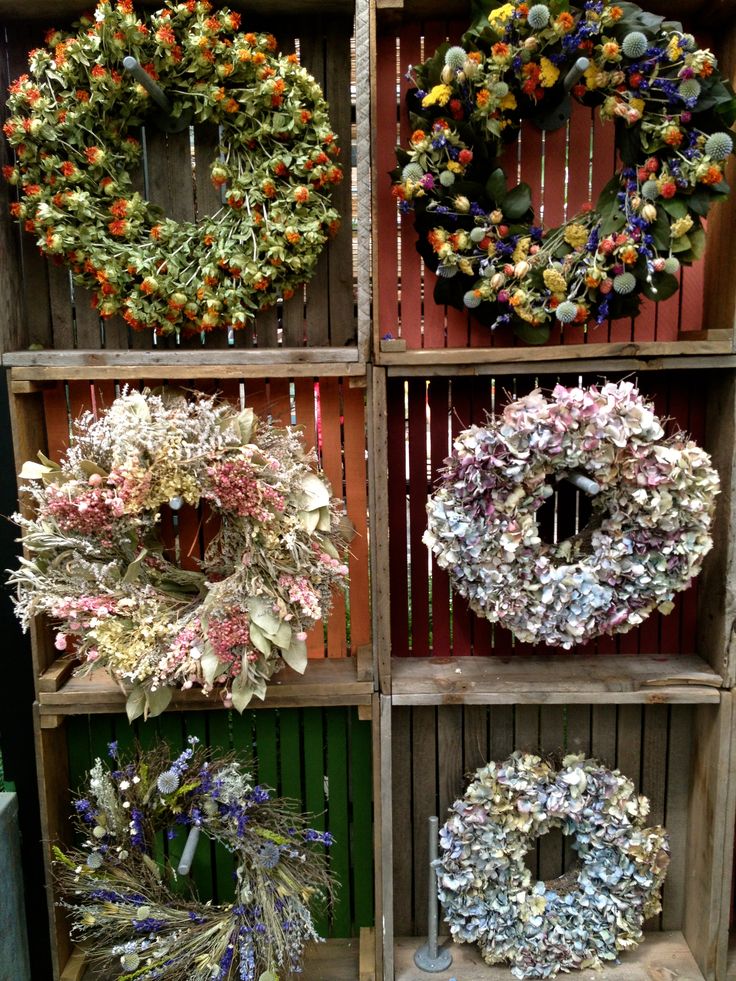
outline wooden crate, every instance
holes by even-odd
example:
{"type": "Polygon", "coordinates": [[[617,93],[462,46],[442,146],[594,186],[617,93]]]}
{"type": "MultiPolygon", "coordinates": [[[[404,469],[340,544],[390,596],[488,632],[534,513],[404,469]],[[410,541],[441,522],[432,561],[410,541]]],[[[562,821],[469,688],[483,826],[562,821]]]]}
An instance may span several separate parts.
{"type": "MultiPolygon", "coordinates": [[[[316,981],[328,976],[349,981],[357,977],[359,934],[373,923],[372,735],[370,722],[361,719],[356,708],[319,708],[246,711],[243,715],[219,710],[191,714],[169,713],[151,722],[130,727],[124,715],[94,715],[69,718],[50,730],[47,718],[36,712],[43,837],[46,843],[47,883],[52,882],[49,845],[53,842],[71,843],[71,793],[82,786],[84,775],[98,757],[107,758],[107,743],[115,738],[124,752],[138,739],[144,748],[162,739],[176,752],[186,747],[186,736],[196,735],[204,745],[225,753],[233,749],[254,761],[256,779],[315,814],[315,827],[331,831],[336,840],[329,852],[331,867],[340,884],[334,905],[321,911],[316,922],[320,934],[329,938],[327,944],[311,948],[303,977],[316,981]]],[[[201,898],[229,902],[233,895],[232,858],[221,846],[199,847],[191,873],[201,898]]],[[[84,957],[70,945],[66,916],[54,903],[59,899],[53,887],[48,887],[55,981],[70,981],[83,977],[84,957]]],[[[177,838],[165,845],[162,837],[160,849],[175,857],[185,843],[177,838]]]]}
{"type": "MultiPolygon", "coordinates": [[[[580,696],[566,705],[438,705],[390,707],[390,699],[383,697],[381,717],[384,826],[382,873],[394,902],[383,912],[385,981],[418,981],[424,975],[413,966],[413,955],[425,934],[428,886],[426,817],[437,813],[443,822],[448,808],[467,786],[466,775],[490,759],[504,759],[512,750],[582,752],[622,769],[651,800],[651,823],[664,822],[671,836],[672,859],[663,894],[663,913],[647,924],[648,937],[636,953],[624,955],[620,967],[580,972],[585,981],[624,978],[628,981],[650,981],[655,978],[721,981],[726,978],[731,863],[734,813],[733,695],[725,691],[716,705],[601,705],[580,696]]],[[[452,968],[436,977],[491,981],[507,981],[509,969],[484,966],[474,947],[454,944],[452,968]]],[[[570,851],[561,835],[542,837],[527,862],[538,878],[554,878],[566,869],[570,851]]]]}
{"type": "MultiPolygon", "coordinates": [[[[54,265],[38,253],[31,236],[21,232],[7,213],[13,190],[3,183],[0,192],[0,239],[5,273],[0,291],[0,308],[3,312],[1,346],[6,351],[27,349],[31,344],[54,349],[122,350],[235,348],[241,358],[255,353],[288,360],[291,350],[319,362],[321,349],[335,348],[343,352],[343,360],[366,359],[370,310],[370,205],[368,39],[368,0],[334,0],[318,10],[330,16],[315,16],[315,4],[281,0],[251,4],[236,0],[227,6],[244,11],[244,30],[272,30],[285,51],[298,49],[302,62],[318,80],[330,104],[331,120],[341,143],[344,180],[333,192],[333,200],[342,216],[341,230],[324,249],[315,274],[303,291],[276,309],[259,314],[251,328],[235,332],[229,339],[225,330],[188,339],[154,338],[151,333],[131,331],[120,316],[102,321],[90,305],[91,293],[73,285],[66,267],[54,265]]],[[[215,128],[199,125],[183,133],[166,136],[153,128],[145,131],[146,161],[137,183],[148,198],[176,220],[192,220],[217,210],[222,202],[206,175],[216,143],[215,128]]],[[[7,0],[0,0],[0,23],[3,27],[0,87],[4,96],[10,81],[27,70],[27,51],[41,43],[46,29],[70,20],[90,6],[73,0],[34,5],[32,22],[27,11],[7,0]]],[[[0,163],[8,163],[10,150],[2,140],[0,163]]]]}
{"type": "MultiPolygon", "coordinates": [[[[416,235],[411,214],[400,219],[387,174],[395,167],[395,145],[406,145],[411,130],[404,98],[411,84],[405,77],[409,64],[420,64],[446,39],[456,44],[471,22],[469,3],[432,0],[375,0],[376,44],[374,83],[375,142],[374,147],[374,348],[376,364],[407,364],[520,360],[530,356],[542,360],[639,354],[729,353],[735,348],[733,331],[736,294],[727,276],[736,248],[730,232],[735,211],[734,199],[714,209],[708,224],[708,247],[706,259],[682,273],[680,292],[660,305],[644,300],[639,317],[613,321],[587,333],[582,326],[555,328],[546,346],[523,346],[508,328],[493,331],[477,322],[469,312],[436,305],[432,297],[435,279],[415,251],[416,235]]],[[[566,128],[545,134],[528,122],[500,160],[511,182],[522,179],[532,186],[534,211],[549,226],[557,226],[587,201],[594,201],[615,170],[612,125],[602,125],[592,111],[577,105],[566,128]],[[579,162],[590,160],[581,177],[579,162]]],[[[708,25],[711,35],[702,36],[702,44],[711,44],[719,55],[721,69],[727,76],[736,73],[736,15],[731,5],[723,4],[710,19],[689,0],[660,5],[660,11],[700,32],[708,25]]],[[[731,184],[736,171],[731,161],[731,184]]]]}
{"type": "MultiPolygon", "coordinates": [[[[456,433],[470,424],[483,422],[486,413],[538,386],[549,389],[558,381],[576,384],[600,381],[600,370],[581,362],[580,374],[537,375],[529,365],[526,374],[496,375],[494,365],[486,373],[456,374],[450,366],[429,376],[419,370],[409,376],[401,368],[372,369],[374,496],[372,514],[376,528],[388,525],[389,534],[376,541],[375,633],[381,691],[392,695],[395,705],[432,703],[438,696],[448,702],[565,702],[572,692],[589,695],[594,702],[649,701],[719,702],[719,688],[735,684],[731,641],[733,593],[733,421],[736,408],[736,377],[715,360],[709,369],[660,372],[640,366],[639,389],[652,398],[659,413],[686,430],[711,453],[723,481],[714,527],[715,544],[696,583],[677,597],[672,615],[653,614],[637,629],[612,638],[602,637],[571,653],[515,641],[510,633],[470,612],[465,601],[451,590],[447,573],[438,568],[421,539],[426,526],[426,502],[456,433]]],[[[575,492],[558,499],[560,521],[570,519],[565,535],[574,532],[575,492]]],[[[613,381],[621,375],[617,372],[604,373],[613,381]]]]}
{"type": "MultiPolygon", "coordinates": [[[[259,415],[303,427],[307,445],[316,446],[320,462],[333,487],[333,493],[345,500],[347,514],[355,530],[349,553],[350,582],[346,595],[336,594],[328,623],[311,630],[307,644],[311,662],[304,676],[287,669],[274,676],[267,695],[268,706],[325,705],[370,705],[373,689],[368,583],[367,487],[365,448],[365,392],[363,376],[347,371],[360,366],[322,365],[320,377],[299,373],[299,366],[283,367],[281,374],[265,378],[252,375],[254,370],[225,364],[191,367],[170,356],[168,365],[80,368],[78,372],[63,366],[11,370],[10,392],[16,462],[34,458],[39,448],[57,459],[68,442],[70,422],[85,409],[98,410],[112,402],[121,385],[156,385],[163,379],[188,388],[218,392],[238,403],[251,405],[259,415]]],[[[50,625],[37,622],[31,627],[40,714],[52,718],[69,714],[121,711],[124,703],[123,691],[102,671],[86,679],[72,678],[73,661],[60,656],[53,646],[50,625]]],[[[200,553],[200,519],[195,509],[182,509],[177,532],[183,563],[195,566],[200,553]]],[[[214,700],[192,689],[175,694],[175,709],[212,709],[214,700]]]]}

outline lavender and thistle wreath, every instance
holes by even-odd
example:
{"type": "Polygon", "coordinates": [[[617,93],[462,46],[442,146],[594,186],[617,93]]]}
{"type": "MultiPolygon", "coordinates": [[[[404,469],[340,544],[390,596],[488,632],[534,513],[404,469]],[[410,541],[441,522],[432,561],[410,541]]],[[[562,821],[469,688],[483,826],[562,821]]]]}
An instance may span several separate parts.
{"type": "Polygon", "coordinates": [[[94,292],[94,304],[103,319],[119,313],[132,329],[168,334],[244,328],[258,311],[290,297],[313,273],[323,246],[339,226],[339,215],[330,202],[330,188],[342,179],[338,146],[321,88],[293,54],[279,54],[275,38],[266,32],[240,32],[240,13],[213,9],[208,0],[167,1],[160,10],[139,18],[131,0],[103,0],[73,33],[49,30],[45,47],[30,52],[30,71],[10,85],[9,117],[2,128],[15,153],[15,165],[4,168],[6,179],[21,190],[10,210],[45,254],[70,266],[75,282],[94,292]],[[177,222],[147,201],[134,186],[132,175],[143,159],[139,127],[152,120],[152,100],[145,88],[122,70],[124,57],[133,56],[164,91],[172,106],[171,117],[219,126],[220,139],[208,174],[222,198],[222,208],[196,222],[177,222]]]}
{"type": "Polygon", "coordinates": [[[464,796],[455,802],[440,835],[441,854],[436,866],[439,896],[454,941],[478,944],[487,964],[509,963],[516,978],[548,978],[573,969],[598,968],[618,959],[618,953],[641,944],[643,922],[661,910],[660,893],[669,862],[668,835],[662,827],[646,827],[649,801],[636,793],[632,780],[582,755],[567,755],[559,766],[538,756],[516,752],[502,763],[490,763],[477,771],[464,796]],[[571,868],[556,880],[535,882],[523,859],[537,839],[555,828],[574,838],[572,846],[577,858],[571,868]]]}
{"type": "Polygon", "coordinates": [[[507,628],[521,641],[570,648],[603,634],[624,633],[636,627],[655,610],[670,613],[674,594],[689,585],[712,546],[711,527],[720,481],[707,453],[680,432],[667,438],[654,409],[629,381],[585,388],[556,386],[548,398],[539,389],[505,406],[501,415],[459,433],[436,490],[427,503],[428,527],[423,539],[473,612],[507,628]],[[558,480],[582,477],[593,492],[591,520],[581,531],[554,545],[541,540],[537,513],[558,480]]]}
{"type": "Polygon", "coordinates": [[[677,290],[679,267],[699,259],[706,243],[703,222],[712,204],[727,197],[724,165],[734,146],[728,130],[736,118],[733,87],[717,72],[715,55],[699,46],[680,24],[649,13],[630,2],[549,0],[531,5],[514,0],[503,4],[478,3],[479,15],[459,45],[442,44],[424,64],[409,71],[415,86],[407,96],[413,132],[408,145],[398,148],[393,190],[403,213],[414,211],[420,255],[436,274],[435,302],[473,311],[478,320],[493,327],[508,323],[526,343],[545,343],[552,324],[594,327],[608,319],[636,315],[642,295],[654,300],[665,300],[677,290]],[[597,203],[556,228],[544,229],[533,220],[530,188],[524,182],[510,189],[496,161],[503,143],[514,139],[523,120],[543,117],[563,97],[563,80],[581,55],[590,65],[571,95],[588,107],[600,107],[601,119],[615,122],[617,151],[623,166],[601,192],[597,203]]]}
{"type": "Polygon", "coordinates": [[[309,907],[332,896],[333,882],[320,845],[331,845],[332,835],[309,828],[307,817],[296,812],[291,802],[274,798],[267,788],[258,786],[236,757],[217,757],[199,749],[197,737],[189,737],[189,747],[173,760],[165,743],[127,758],[119,757],[117,743],[110,744],[111,765],[98,759],[87,776],[84,794],[74,802],[80,845],[74,848],[54,846],[55,872],[64,905],[72,919],[71,936],[81,943],[92,964],[119,981],[223,981],[238,978],[242,981],[278,981],[300,970],[305,945],[319,940],[309,907]],[[163,835],[170,841],[193,830],[228,849],[235,865],[234,903],[217,905],[200,900],[167,860],[162,862],[156,857],[155,839],[163,835]]]}

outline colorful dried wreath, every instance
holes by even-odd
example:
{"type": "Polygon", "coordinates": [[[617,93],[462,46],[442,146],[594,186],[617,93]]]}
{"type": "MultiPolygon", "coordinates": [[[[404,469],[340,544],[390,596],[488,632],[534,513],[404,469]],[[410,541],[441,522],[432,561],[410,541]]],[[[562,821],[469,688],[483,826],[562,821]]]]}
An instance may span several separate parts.
{"type": "Polygon", "coordinates": [[[128,717],[159,714],[170,701],[173,687],[220,687],[226,703],[242,711],[254,694],[263,699],[267,680],[285,663],[302,673],[307,665],[306,632],[329,611],[331,588],[344,583],[348,570],[342,559],[342,503],[331,497],[327,480],[316,472],[299,432],[257,420],[253,413],[202,395],[189,400],[180,394],[126,391],[98,418],[87,412],[76,423],[73,441],[60,466],[39,453],[41,463],[26,463],[19,476],[35,481],[26,491],[37,510],[32,519],[17,515],[27,556],[9,579],[19,588],[15,611],[25,627],[34,614],[45,613],[61,625],[55,644],[62,651],[72,644],[81,661],[80,674],[105,666],[117,680],[134,685],[128,700],[128,717]],[[203,533],[210,537],[199,571],[180,568],[161,542],[161,506],[177,512],[184,503],[210,509],[203,516],[203,533]]]}
{"type": "Polygon", "coordinates": [[[624,633],[641,623],[652,611],[671,612],[673,594],[687,587],[712,545],[710,530],[720,481],[707,454],[681,432],[667,438],[653,408],[628,381],[583,389],[557,385],[549,399],[539,390],[507,405],[500,416],[458,434],[437,490],[427,503],[428,529],[423,539],[475,613],[508,628],[519,640],[569,648],[602,634],[624,633]],[[553,482],[570,477],[592,493],[592,520],[578,534],[554,544],[541,541],[537,510],[554,491],[553,482]]]}
{"type": "Polygon", "coordinates": [[[132,0],[101,1],[93,17],[82,19],[78,34],[49,30],[46,47],[30,52],[30,72],[13,82],[4,131],[15,151],[17,165],[6,168],[5,177],[22,192],[12,211],[44,252],[69,264],[76,282],[94,291],[96,307],[103,318],[120,312],[131,328],[162,333],[207,331],[217,328],[241,328],[260,310],[288,297],[311,276],[327,237],[337,229],[338,214],[329,201],[329,188],[343,177],[336,160],[339,151],[320,87],[293,55],[278,54],[271,34],[239,32],[240,14],[224,9],[213,11],[207,0],[167,1],[163,8],[143,19],[134,14],[132,0]],[[196,222],[175,222],[136,191],[131,175],[142,161],[140,127],[151,120],[152,101],[145,87],[123,71],[123,56],[133,56],[166,92],[173,118],[218,125],[221,137],[209,174],[223,199],[219,211],[196,222]]]}
{"type": "Polygon", "coordinates": [[[508,962],[517,978],[553,977],[561,970],[600,968],[643,940],[642,923],[661,910],[660,893],[669,861],[668,836],[661,827],[645,827],[650,802],[637,794],[631,779],[579,754],[564,757],[560,768],[538,756],[516,752],[503,763],[490,763],[477,771],[463,798],[455,802],[440,835],[441,855],[437,863],[438,891],[454,941],[477,943],[487,964],[508,962]],[[549,881],[535,881],[523,860],[538,838],[557,828],[573,839],[576,862],[563,876],[549,881]]]}
{"type": "Polygon", "coordinates": [[[414,209],[420,255],[436,274],[435,301],[472,311],[484,324],[508,324],[527,343],[545,343],[552,323],[595,326],[610,318],[635,315],[641,294],[655,300],[666,299],[678,289],[677,271],[701,256],[706,238],[702,220],[712,204],[728,195],[723,168],[734,144],[727,130],[736,118],[733,88],[716,70],[716,59],[677,23],[646,12],[633,3],[592,0],[574,6],[566,0],[530,4],[513,0],[483,13],[458,45],[443,44],[429,60],[409,73],[417,87],[407,95],[413,132],[408,145],[397,150],[394,192],[404,213],[414,209]],[[496,161],[502,142],[514,138],[523,119],[540,119],[564,97],[564,79],[581,56],[589,66],[571,94],[586,106],[599,106],[602,120],[615,120],[617,150],[624,166],[602,190],[598,202],[555,229],[543,229],[533,221],[530,188],[524,182],[510,190],[496,161]]]}
{"type": "Polygon", "coordinates": [[[300,970],[305,944],[319,940],[309,907],[320,897],[330,897],[331,883],[322,852],[308,844],[330,845],[331,834],[311,829],[286,801],[272,798],[269,789],[256,785],[235,757],[212,757],[197,748],[197,737],[189,737],[190,746],[173,761],[165,743],[127,759],[118,757],[117,744],[110,743],[111,767],[98,759],[88,775],[84,795],[75,801],[76,823],[82,845],[71,849],[54,848],[56,877],[72,920],[72,936],[80,940],[95,966],[119,981],[162,979],[169,981],[209,981],[236,977],[248,981],[276,981],[300,970]],[[170,841],[190,830],[182,858],[192,862],[186,848],[195,847],[200,831],[231,853],[235,861],[234,903],[213,906],[186,888],[171,860],[157,860],[157,838],[170,841]]]}

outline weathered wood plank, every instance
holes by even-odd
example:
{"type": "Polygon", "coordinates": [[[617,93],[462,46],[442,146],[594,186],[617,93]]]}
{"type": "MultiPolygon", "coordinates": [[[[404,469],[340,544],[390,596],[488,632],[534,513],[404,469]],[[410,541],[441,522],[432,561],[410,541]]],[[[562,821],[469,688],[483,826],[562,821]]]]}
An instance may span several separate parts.
{"type": "MultiPolygon", "coordinates": [[[[579,972],[577,976],[581,981],[642,981],[664,980],[691,981],[703,981],[703,977],[696,964],[686,942],[681,933],[654,933],[648,935],[644,943],[635,950],[623,954],[621,966],[615,966],[598,971],[588,970],[579,972]]],[[[484,963],[476,946],[452,944],[453,962],[449,970],[431,975],[437,981],[450,981],[454,978],[460,978],[464,981],[508,981],[510,973],[506,966],[490,967],[484,963]]],[[[396,941],[395,955],[396,963],[395,981],[422,981],[427,976],[414,965],[413,957],[418,945],[416,938],[403,938],[396,941]]]]}
{"type": "Polygon", "coordinates": [[[686,880],[687,849],[689,810],[688,804],[691,785],[693,740],[692,736],[693,706],[674,706],[670,711],[670,720],[667,753],[667,778],[665,812],[665,823],[672,845],[671,857],[663,892],[662,929],[667,930],[682,929],[684,912],[688,894],[688,885],[686,880]]]}
{"type": "Polygon", "coordinates": [[[572,656],[559,655],[543,657],[445,658],[392,658],[393,695],[398,705],[432,699],[437,705],[443,701],[482,705],[486,700],[511,704],[539,702],[564,702],[574,696],[589,702],[665,702],[681,695],[683,700],[718,702],[722,678],[701,658],[691,655],[662,657],[598,656],[572,656]]]}
{"type": "MultiPolygon", "coordinates": [[[[402,829],[407,837],[412,827],[412,761],[411,738],[411,708],[393,710],[391,746],[392,766],[392,820],[394,829],[402,829]]],[[[393,850],[393,895],[394,929],[399,934],[412,934],[414,926],[412,911],[412,875],[413,861],[412,848],[403,843],[393,850]]]]}

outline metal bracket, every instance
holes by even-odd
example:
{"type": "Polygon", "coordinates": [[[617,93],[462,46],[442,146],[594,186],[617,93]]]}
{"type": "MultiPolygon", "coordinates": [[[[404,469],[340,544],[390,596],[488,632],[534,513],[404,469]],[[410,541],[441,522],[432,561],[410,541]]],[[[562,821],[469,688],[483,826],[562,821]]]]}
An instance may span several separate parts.
{"type": "Polygon", "coordinates": [[[572,108],[572,101],[569,93],[591,64],[586,57],[580,57],[571,68],[563,81],[564,97],[555,107],[546,109],[532,118],[534,123],[541,129],[547,131],[553,131],[565,125],[570,117],[572,108]]]}

